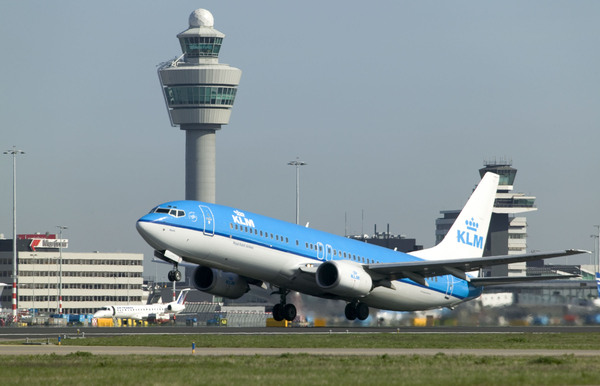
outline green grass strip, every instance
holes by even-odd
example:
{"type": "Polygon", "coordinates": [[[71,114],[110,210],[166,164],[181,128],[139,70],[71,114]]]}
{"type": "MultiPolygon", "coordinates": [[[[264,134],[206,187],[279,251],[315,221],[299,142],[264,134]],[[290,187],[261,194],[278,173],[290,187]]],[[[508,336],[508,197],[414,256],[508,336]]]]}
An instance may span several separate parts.
{"type": "MultiPolygon", "coordinates": [[[[190,347],[193,341],[197,347],[218,347],[307,348],[421,348],[524,349],[556,349],[595,350],[600,349],[600,332],[598,333],[576,333],[560,334],[548,333],[480,334],[464,333],[445,334],[378,333],[356,334],[287,334],[241,335],[222,334],[172,335],[138,335],[76,339],[63,339],[62,344],[82,346],[140,346],[163,347],[190,347]]],[[[56,343],[58,339],[51,339],[51,343],[56,343]]]]}
{"type": "Polygon", "coordinates": [[[305,355],[286,354],[278,356],[225,356],[217,357],[187,356],[95,356],[85,351],[67,355],[2,356],[2,385],[9,385],[170,385],[187,385],[191,384],[214,385],[262,385],[266,384],[287,385],[375,385],[379,384],[426,385],[438,384],[451,385],[544,385],[597,384],[600,377],[598,358],[576,358],[572,356],[532,357],[479,357],[470,355],[394,356],[387,355],[370,357],[305,355]]]}

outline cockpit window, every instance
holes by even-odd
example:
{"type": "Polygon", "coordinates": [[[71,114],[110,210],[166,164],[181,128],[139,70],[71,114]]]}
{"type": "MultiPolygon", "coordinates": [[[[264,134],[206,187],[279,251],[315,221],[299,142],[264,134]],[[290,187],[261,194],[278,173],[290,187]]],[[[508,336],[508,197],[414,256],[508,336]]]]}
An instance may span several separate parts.
{"type": "Polygon", "coordinates": [[[154,213],[164,213],[174,217],[184,217],[186,213],[182,210],[175,209],[171,208],[161,208],[157,207],[151,212],[154,213]]]}

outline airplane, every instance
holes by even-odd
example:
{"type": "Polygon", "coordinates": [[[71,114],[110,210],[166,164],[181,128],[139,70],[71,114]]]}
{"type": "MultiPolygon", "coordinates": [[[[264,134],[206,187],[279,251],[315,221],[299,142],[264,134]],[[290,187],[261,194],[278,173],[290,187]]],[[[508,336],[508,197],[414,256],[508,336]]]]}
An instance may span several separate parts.
{"type": "Polygon", "coordinates": [[[143,320],[148,318],[151,315],[155,315],[158,320],[168,319],[171,315],[176,315],[185,309],[185,301],[190,288],[186,288],[181,290],[176,300],[169,303],[160,303],[144,305],[111,305],[105,306],[93,314],[93,318],[117,318],[143,320]]]}
{"type": "Polygon", "coordinates": [[[179,264],[192,263],[198,265],[192,276],[193,285],[200,290],[218,296],[235,299],[249,291],[251,285],[267,288],[267,282],[281,298],[273,307],[273,319],[292,321],[296,316],[296,306],[285,299],[291,290],[318,297],[346,301],[345,315],[348,320],[365,320],[369,314],[369,307],[394,311],[413,311],[455,306],[480,296],[484,285],[502,284],[520,281],[543,280],[573,277],[556,275],[531,277],[479,277],[478,269],[489,266],[564,256],[590,252],[573,249],[554,252],[482,257],[498,184],[499,176],[488,171],[475,189],[446,236],[439,244],[431,248],[405,253],[351,239],[234,208],[215,204],[188,200],[168,202],[157,206],[137,221],[136,227],[141,236],[155,251],[155,256],[174,265],[168,280],[180,281],[179,264]]]}

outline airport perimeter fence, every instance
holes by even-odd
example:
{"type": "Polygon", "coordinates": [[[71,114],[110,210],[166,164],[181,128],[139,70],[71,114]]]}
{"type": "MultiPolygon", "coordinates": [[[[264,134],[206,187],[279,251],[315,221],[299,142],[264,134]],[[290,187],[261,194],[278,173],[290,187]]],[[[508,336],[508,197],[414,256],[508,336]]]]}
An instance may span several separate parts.
{"type": "Polygon", "coordinates": [[[244,327],[265,327],[268,315],[265,311],[264,307],[251,307],[243,306],[237,307],[233,306],[222,306],[217,303],[199,303],[187,302],[185,311],[178,316],[178,321],[185,320],[187,325],[198,326],[244,327]]]}

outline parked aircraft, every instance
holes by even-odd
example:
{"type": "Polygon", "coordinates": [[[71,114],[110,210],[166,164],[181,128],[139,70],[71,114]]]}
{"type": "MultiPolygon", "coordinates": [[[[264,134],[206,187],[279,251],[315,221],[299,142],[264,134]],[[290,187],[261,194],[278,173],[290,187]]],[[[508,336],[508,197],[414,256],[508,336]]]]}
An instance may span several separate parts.
{"type": "Polygon", "coordinates": [[[175,301],[168,303],[159,303],[143,305],[108,305],[97,311],[93,316],[95,318],[118,318],[142,320],[147,320],[150,315],[155,315],[157,320],[167,319],[172,315],[178,314],[185,309],[185,300],[190,289],[186,288],[181,290],[178,297],[175,301]]]}
{"type": "MultiPolygon", "coordinates": [[[[180,280],[181,275],[177,268],[180,263],[189,262],[198,265],[193,274],[194,285],[200,290],[222,297],[239,298],[249,290],[249,284],[265,287],[268,282],[280,296],[280,301],[272,307],[275,320],[294,320],[297,308],[285,298],[291,290],[319,297],[346,301],[345,315],[350,320],[368,318],[370,307],[387,310],[406,311],[451,307],[480,296],[484,285],[541,279],[540,277],[479,277],[478,269],[489,266],[563,256],[586,252],[577,250],[502,256],[482,257],[499,179],[497,174],[487,173],[471,196],[443,241],[434,247],[409,253],[404,253],[297,225],[230,207],[195,201],[174,201],[159,205],[137,221],[137,229],[146,242],[155,249],[155,256],[174,265],[168,277],[172,281],[180,280]]],[[[564,276],[542,277],[550,279],[564,276]]]]}

